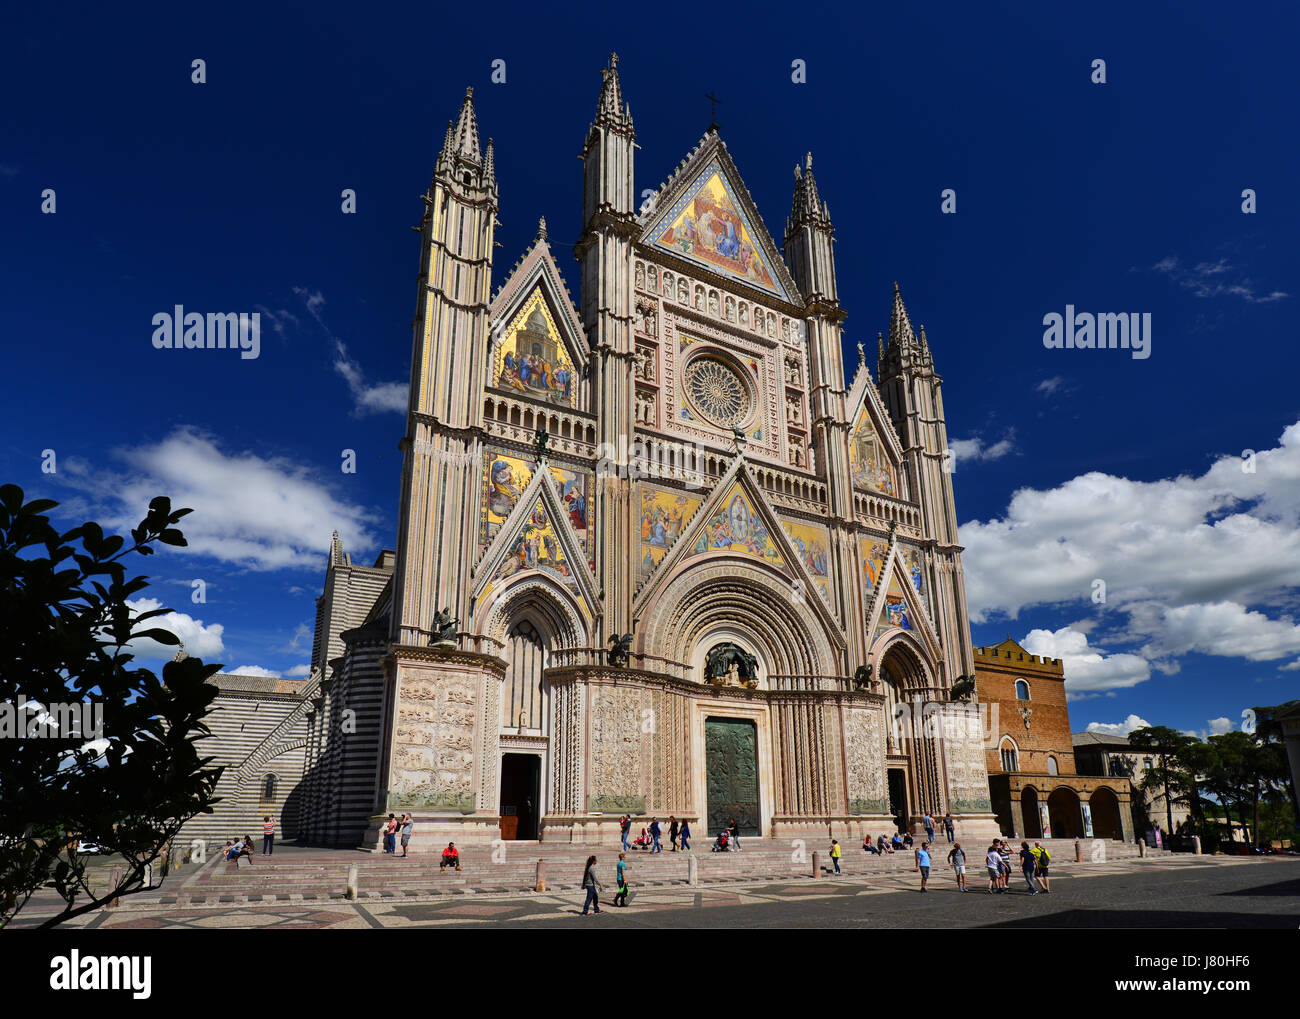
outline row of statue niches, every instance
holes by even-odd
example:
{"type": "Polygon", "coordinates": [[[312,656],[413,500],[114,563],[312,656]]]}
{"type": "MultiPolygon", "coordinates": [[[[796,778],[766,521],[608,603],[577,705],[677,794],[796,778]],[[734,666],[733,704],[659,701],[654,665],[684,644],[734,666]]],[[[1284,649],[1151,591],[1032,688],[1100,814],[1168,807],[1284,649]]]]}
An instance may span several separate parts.
{"type": "MultiPolygon", "coordinates": [[[[681,305],[692,306],[696,311],[724,319],[757,332],[766,331],[771,339],[778,335],[778,315],[753,307],[753,322],[750,321],[750,304],[730,296],[723,299],[716,290],[707,289],[701,284],[694,284],[692,297],[692,286],[685,277],[676,277],[670,272],[664,272],[662,290],[658,284],[656,267],[638,262],[635,271],[635,285],[637,289],[658,294],[681,305]]],[[[801,324],[782,316],[780,320],[780,333],[787,342],[796,343],[802,339],[801,324]]],[[[647,306],[638,306],[638,327],[653,336],[655,324],[653,313],[647,306]]]]}

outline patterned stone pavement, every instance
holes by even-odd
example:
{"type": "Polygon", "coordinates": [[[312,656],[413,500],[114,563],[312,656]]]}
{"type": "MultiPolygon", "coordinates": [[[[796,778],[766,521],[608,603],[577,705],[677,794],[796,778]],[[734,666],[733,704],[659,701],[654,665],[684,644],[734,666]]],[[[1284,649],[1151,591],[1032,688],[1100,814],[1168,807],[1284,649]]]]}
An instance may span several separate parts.
{"type": "Polygon", "coordinates": [[[1014,879],[1009,894],[989,897],[976,875],[966,896],[956,892],[950,872],[939,871],[927,896],[919,896],[915,874],[786,883],[770,881],[743,887],[646,889],[635,893],[627,910],[610,908],[607,893],[601,917],[580,918],[581,894],[551,893],[460,898],[444,902],[406,903],[386,900],[330,903],[329,907],[251,904],[200,908],[151,907],[93,914],[68,925],[93,929],[260,929],[431,928],[449,926],[554,927],[580,925],[655,927],[956,927],[1006,925],[1094,927],[1123,926],[1296,927],[1300,922],[1300,860],[1178,857],[1157,863],[1129,861],[1093,865],[1086,873],[1062,873],[1052,878],[1053,894],[1030,897],[1014,879]]]}

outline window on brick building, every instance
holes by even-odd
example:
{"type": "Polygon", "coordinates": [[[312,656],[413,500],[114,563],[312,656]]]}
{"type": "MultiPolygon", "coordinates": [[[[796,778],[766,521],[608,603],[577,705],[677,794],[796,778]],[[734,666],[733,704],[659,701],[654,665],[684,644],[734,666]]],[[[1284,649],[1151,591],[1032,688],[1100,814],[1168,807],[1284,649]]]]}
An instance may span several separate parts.
{"type": "Polygon", "coordinates": [[[1018,750],[1014,742],[1009,738],[1004,738],[1000,747],[1001,762],[1003,771],[1009,773],[1018,772],[1018,750]]]}
{"type": "Polygon", "coordinates": [[[1057,760],[1054,756],[1048,756],[1047,771],[1050,776],[1055,776],[1059,775],[1059,768],[1057,760]]]}
{"type": "Polygon", "coordinates": [[[1030,700],[1030,695],[1029,684],[1023,679],[1017,679],[1015,684],[1017,700],[1030,700]]]}

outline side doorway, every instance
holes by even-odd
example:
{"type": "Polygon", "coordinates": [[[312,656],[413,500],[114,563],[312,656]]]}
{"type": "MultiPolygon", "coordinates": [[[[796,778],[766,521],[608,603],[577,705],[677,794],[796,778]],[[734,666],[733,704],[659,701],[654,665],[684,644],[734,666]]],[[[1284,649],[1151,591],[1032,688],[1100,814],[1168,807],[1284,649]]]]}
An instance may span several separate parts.
{"type": "Polygon", "coordinates": [[[508,841],[534,841],[538,839],[541,763],[541,755],[526,753],[507,753],[502,755],[500,793],[501,839],[508,841]]]}

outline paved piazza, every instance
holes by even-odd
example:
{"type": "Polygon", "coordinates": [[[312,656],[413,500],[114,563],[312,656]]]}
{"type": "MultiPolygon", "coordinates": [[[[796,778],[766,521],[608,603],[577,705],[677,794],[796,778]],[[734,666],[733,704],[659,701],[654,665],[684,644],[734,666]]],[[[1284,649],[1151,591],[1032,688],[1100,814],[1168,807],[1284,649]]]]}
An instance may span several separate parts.
{"type": "Polygon", "coordinates": [[[1295,929],[1300,923],[1300,859],[1248,859],[1179,857],[1157,861],[1128,861],[1090,865],[1084,873],[1062,872],[1052,878],[1053,893],[1032,897],[1015,886],[1002,896],[991,896],[973,879],[971,893],[958,893],[944,871],[923,897],[913,873],[862,878],[756,882],[747,886],[654,888],[638,892],[627,909],[608,908],[598,917],[581,918],[578,893],[458,896],[451,901],[418,903],[386,900],[308,905],[125,908],[86,916],[68,926],[95,929],[294,929],[451,927],[541,928],[577,926],[799,928],[925,928],[1001,926],[1059,928],[1216,928],[1295,929]]]}

